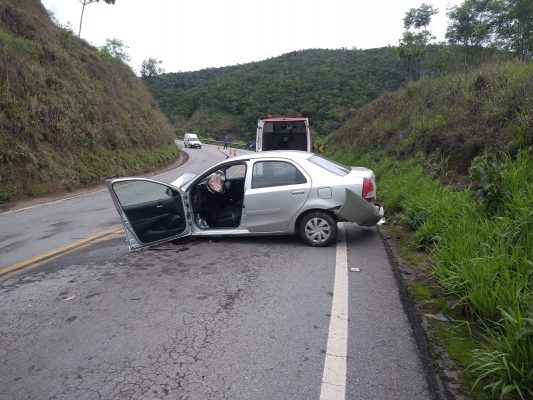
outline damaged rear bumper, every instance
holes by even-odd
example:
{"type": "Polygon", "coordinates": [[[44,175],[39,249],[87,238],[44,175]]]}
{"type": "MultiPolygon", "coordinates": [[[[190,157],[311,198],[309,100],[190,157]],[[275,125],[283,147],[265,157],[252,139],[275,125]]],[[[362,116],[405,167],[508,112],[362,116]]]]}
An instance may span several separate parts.
{"type": "Polygon", "coordinates": [[[354,192],[348,189],[345,189],[346,195],[344,203],[337,213],[339,220],[353,222],[363,226],[375,226],[384,216],[384,211],[383,207],[374,205],[370,203],[354,192]]]}

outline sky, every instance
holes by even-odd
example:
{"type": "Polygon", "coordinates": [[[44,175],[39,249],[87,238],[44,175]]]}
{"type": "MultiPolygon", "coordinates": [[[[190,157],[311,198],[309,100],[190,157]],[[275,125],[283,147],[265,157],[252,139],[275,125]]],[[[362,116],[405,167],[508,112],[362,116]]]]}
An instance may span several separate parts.
{"type": "MultiPolygon", "coordinates": [[[[85,9],[81,37],[96,46],[102,46],[109,37],[122,40],[127,47],[126,51],[131,57],[130,66],[138,73],[143,60],[152,57],[162,61],[161,66],[168,72],[193,71],[206,68],[227,66],[263,60],[297,50],[316,48],[338,49],[342,47],[363,49],[397,45],[403,31],[403,17],[410,8],[418,7],[424,0],[186,0],[116,0],[115,5],[108,5],[103,1],[87,5],[85,9]]],[[[70,26],[77,35],[82,7],[80,0],[41,0],[43,4],[63,26],[70,26]]],[[[429,27],[438,40],[443,40],[448,22],[445,11],[450,7],[459,4],[464,0],[425,0],[440,10],[429,27]]]]}

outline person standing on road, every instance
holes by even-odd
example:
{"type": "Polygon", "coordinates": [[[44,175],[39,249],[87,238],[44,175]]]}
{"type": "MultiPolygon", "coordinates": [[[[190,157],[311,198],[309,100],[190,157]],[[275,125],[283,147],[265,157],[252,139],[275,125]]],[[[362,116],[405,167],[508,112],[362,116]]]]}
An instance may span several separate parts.
{"type": "Polygon", "coordinates": [[[224,149],[227,149],[229,143],[229,139],[227,135],[226,135],[224,139],[224,149]]]}

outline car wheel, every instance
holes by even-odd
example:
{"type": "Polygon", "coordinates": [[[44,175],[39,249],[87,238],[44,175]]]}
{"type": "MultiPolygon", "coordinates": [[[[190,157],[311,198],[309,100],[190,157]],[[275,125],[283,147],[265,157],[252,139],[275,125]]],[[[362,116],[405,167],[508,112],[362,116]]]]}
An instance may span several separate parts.
{"type": "Polygon", "coordinates": [[[306,215],[300,220],[299,227],[299,234],[303,241],[310,246],[317,247],[324,247],[329,245],[336,239],[337,229],[336,221],[329,214],[319,211],[313,212],[306,215]]]}

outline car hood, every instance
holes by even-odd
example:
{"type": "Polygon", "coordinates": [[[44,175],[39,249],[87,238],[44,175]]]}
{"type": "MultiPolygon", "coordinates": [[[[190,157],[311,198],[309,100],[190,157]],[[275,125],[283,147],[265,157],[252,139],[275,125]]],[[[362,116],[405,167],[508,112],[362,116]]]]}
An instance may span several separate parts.
{"type": "Polygon", "coordinates": [[[198,175],[190,173],[185,173],[172,182],[170,184],[181,189],[184,189],[187,184],[194,178],[198,175]]]}

